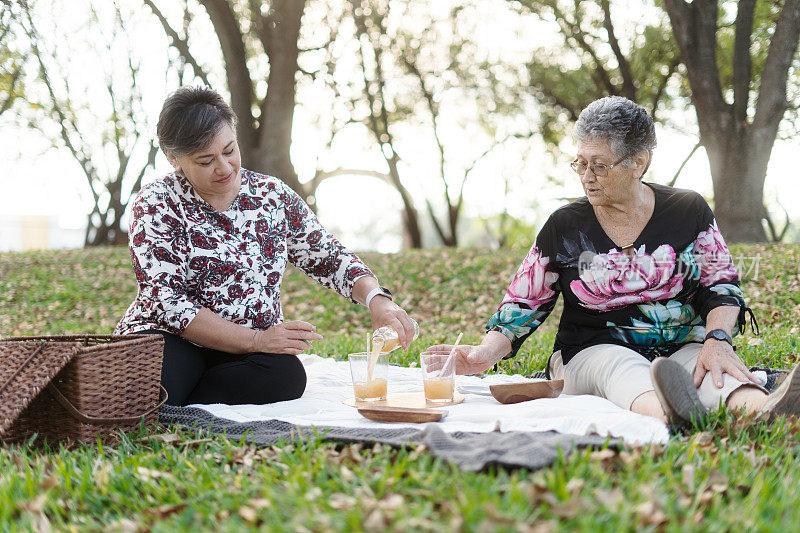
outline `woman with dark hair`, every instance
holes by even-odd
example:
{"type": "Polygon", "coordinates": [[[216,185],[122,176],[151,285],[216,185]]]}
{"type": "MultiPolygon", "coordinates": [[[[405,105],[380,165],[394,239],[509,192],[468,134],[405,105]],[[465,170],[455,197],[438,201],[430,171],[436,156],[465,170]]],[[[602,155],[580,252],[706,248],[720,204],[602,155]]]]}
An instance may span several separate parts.
{"type": "MultiPolygon", "coordinates": [[[[581,180],[586,196],[553,212],[512,281],[499,308],[486,325],[487,334],[479,346],[458,346],[457,372],[470,375],[491,367],[502,358],[513,356],[553,309],[559,294],[564,296],[564,308],[547,371],[552,378],[564,380],[564,393],[602,396],[625,409],[682,424],[724,405],[743,408],[768,419],[777,414],[800,414],[800,381],[795,368],[776,392],[768,396],[761,383],[751,374],[733,350],[731,336],[744,330],[747,308],[732,259],[709,206],[698,193],[642,181],[656,144],[654,123],[643,108],[622,97],[604,97],[583,109],[573,131],[579,147],[571,166],[581,180]]],[[[452,346],[437,345],[427,351],[447,354],[452,346]]]]}
{"type": "Polygon", "coordinates": [[[293,264],[313,279],[369,309],[373,327],[388,325],[395,329],[403,346],[407,346],[414,336],[413,322],[393,300],[390,292],[380,286],[369,268],[325,230],[301,198],[279,179],[242,169],[235,131],[236,116],[219,94],[208,88],[183,87],[166,98],[157,125],[159,144],[175,171],[145,186],[133,203],[129,234],[132,261],[139,288],[138,294],[115,330],[115,334],[161,333],[165,340],[162,380],[173,406],[193,403],[262,404],[299,398],[305,389],[306,373],[296,356],[322,338],[313,325],[300,320],[284,322],[280,302],[281,279],[288,262],[293,264]]]}

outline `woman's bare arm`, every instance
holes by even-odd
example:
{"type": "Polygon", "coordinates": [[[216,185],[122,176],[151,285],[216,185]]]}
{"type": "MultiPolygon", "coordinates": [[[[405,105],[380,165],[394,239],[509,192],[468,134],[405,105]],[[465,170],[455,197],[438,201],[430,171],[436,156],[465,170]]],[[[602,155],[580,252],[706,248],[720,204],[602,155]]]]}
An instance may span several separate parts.
{"type": "Polygon", "coordinates": [[[311,348],[309,341],[322,340],[322,335],[317,334],[315,326],[304,321],[293,321],[281,323],[262,331],[235,324],[203,307],[180,335],[187,340],[206,347],[230,353],[240,354],[258,352],[287,354],[296,355],[311,348]]]}

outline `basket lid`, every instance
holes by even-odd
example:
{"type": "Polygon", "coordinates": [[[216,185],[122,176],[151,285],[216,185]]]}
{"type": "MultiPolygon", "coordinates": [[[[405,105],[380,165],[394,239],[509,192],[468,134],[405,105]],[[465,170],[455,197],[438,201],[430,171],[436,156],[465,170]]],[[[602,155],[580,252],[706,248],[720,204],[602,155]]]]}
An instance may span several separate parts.
{"type": "Polygon", "coordinates": [[[31,402],[66,365],[72,358],[75,352],[74,348],[64,349],[54,349],[53,345],[40,340],[7,340],[0,340],[0,436],[4,433],[31,402]]]}

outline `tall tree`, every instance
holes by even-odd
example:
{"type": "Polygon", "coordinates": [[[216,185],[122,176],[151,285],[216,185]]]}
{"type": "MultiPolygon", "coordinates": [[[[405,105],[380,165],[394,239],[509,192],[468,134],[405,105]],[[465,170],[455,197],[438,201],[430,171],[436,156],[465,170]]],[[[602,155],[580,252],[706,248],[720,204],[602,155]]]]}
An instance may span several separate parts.
{"type": "MultiPolygon", "coordinates": [[[[301,184],[290,157],[297,85],[297,78],[302,75],[297,59],[302,52],[299,45],[302,15],[306,6],[306,0],[273,0],[264,3],[254,0],[198,0],[211,20],[224,59],[224,70],[231,99],[231,105],[239,119],[237,133],[244,162],[249,168],[277,176],[305,198],[312,199],[319,181],[301,184]],[[266,80],[266,91],[258,90],[263,84],[266,80]]],[[[208,84],[208,75],[194,55],[188,35],[175,29],[154,0],[142,0],[158,18],[176,50],[204,83],[208,84]]]]}
{"type": "Polygon", "coordinates": [[[390,183],[400,195],[403,205],[403,221],[408,246],[415,248],[422,248],[422,237],[418,215],[414,203],[414,199],[401,180],[399,167],[400,161],[392,129],[391,104],[387,95],[386,55],[382,42],[386,35],[383,10],[366,0],[351,0],[353,18],[355,22],[356,34],[360,44],[360,68],[363,79],[363,95],[367,102],[367,116],[363,119],[368,129],[380,147],[389,170],[388,175],[390,183]]]}
{"type": "Polygon", "coordinates": [[[657,12],[643,22],[636,22],[636,26],[624,25],[628,31],[622,32],[617,28],[610,0],[583,2],[560,0],[510,0],[522,13],[535,15],[539,24],[542,20],[555,21],[560,42],[541,47],[533,55],[528,65],[529,84],[538,100],[542,103],[540,125],[543,138],[553,149],[560,143],[571,123],[577,120],[580,111],[593,100],[607,95],[621,95],[637,102],[648,110],[655,119],[660,118],[659,110],[668,106],[673,95],[667,89],[680,63],[678,50],[669,33],[663,30],[667,20],[657,12]]]}
{"type": "Polygon", "coordinates": [[[21,49],[20,42],[24,30],[21,24],[22,12],[20,4],[7,0],[0,0],[0,115],[9,110],[17,99],[24,94],[24,68],[26,61],[25,51],[21,49]]]}
{"type": "MultiPolygon", "coordinates": [[[[77,8],[87,8],[84,30],[91,35],[95,56],[87,56],[84,50],[76,51],[67,45],[63,35],[48,34],[46,39],[38,30],[36,15],[26,0],[20,0],[25,19],[25,28],[33,58],[38,67],[41,98],[34,99],[29,93],[28,98],[37,112],[29,118],[30,124],[50,139],[54,147],[66,149],[82,170],[92,197],[93,206],[88,218],[85,245],[125,244],[128,236],[122,225],[129,198],[138,191],[147,168],[153,165],[157,149],[145,120],[142,108],[142,92],[139,85],[140,65],[132,51],[133,44],[125,30],[125,21],[116,3],[112,3],[110,11],[101,16],[86,4],[77,8]],[[74,62],[77,57],[83,62],[92,61],[96,72],[103,72],[98,82],[103,88],[100,101],[90,94],[92,85],[76,83],[79,71],[74,62]],[[127,50],[126,62],[119,64],[115,54],[121,49],[127,50]]],[[[52,4],[39,9],[55,12],[52,4]]]]}
{"type": "Polygon", "coordinates": [[[786,0],[782,2],[747,0],[736,2],[722,2],[726,10],[735,10],[733,47],[726,49],[721,47],[720,2],[707,0],[688,3],[682,0],[664,0],[664,6],[670,18],[675,38],[680,48],[697,117],[701,141],[708,154],[713,180],[716,217],[727,238],[733,241],[764,241],[766,237],[762,223],[766,214],[764,206],[764,185],[768,162],[782,120],[787,109],[787,83],[790,70],[797,69],[797,52],[800,39],[800,0],[786,0]],[[724,79],[718,55],[728,54],[733,73],[729,79],[724,79]],[[754,49],[754,31],[769,34],[768,45],[763,38],[754,49]],[[766,58],[754,69],[754,56],[767,48],[766,58]],[[763,11],[761,17],[757,16],[759,8],[763,11]]]}
{"type": "MultiPolygon", "coordinates": [[[[789,73],[798,69],[797,49],[800,32],[799,0],[769,1],[744,0],[736,2],[666,0],[650,6],[648,22],[629,21],[624,25],[617,24],[620,8],[609,1],[579,2],[563,0],[510,0],[523,11],[555,22],[562,37],[562,47],[539,50],[530,62],[530,86],[544,105],[542,127],[543,134],[555,148],[582,108],[597,97],[622,94],[648,108],[656,119],[683,97],[693,102],[699,125],[699,144],[686,157],[690,157],[700,145],[705,148],[710,164],[714,191],[715,213],[729,241],[762,241],[766,238],[761,219],[774,227],[764,206],[763,187],[770,153],[788,104],[786,97],[789,73]],[[620,33],[619,26],[630,28],[620,33]]],[[[786,233],[782,231],[770,230],[774,238],[786,233]]]]}
{"type": "MultiPolygon", "coordinates": [[[[360,52],[363,83],[360,97],[363,105],[351,104],[354,119],[364,123],[387,162],[390,183],[397,189],[403,201],[406,223],[416,220],[415,202],[424,205],[435,233],[443,246],[459,245],[459,223],[463,214],[465,186],[476,169],[495,149],[513,137],[530,133],[506,132],[500,125],[505,111],[497,93],[488,90],[483,80],[484,70],[475,67],[476,57],[484,52],[463,29],[466,22],[459,16],[472,7],[469,2],[451,1],[446,12],[437,14],[429,2],[414,0],[350,0],[360,52]],[[420,143],[413,143],[402,131],[413,131],[414,140],[425,139],[431,151],[419,152],[420,143]],[[416,197],[412,197],[404,183],[417,189],[416,197]],[[495,113],[484,113],[491,106],[495,113]],[[405,152],[408,159],[401,159],[401,152],[405,152]]],[[[516,99],[507,111],[520,114],[520,100],[516,99]]]]}

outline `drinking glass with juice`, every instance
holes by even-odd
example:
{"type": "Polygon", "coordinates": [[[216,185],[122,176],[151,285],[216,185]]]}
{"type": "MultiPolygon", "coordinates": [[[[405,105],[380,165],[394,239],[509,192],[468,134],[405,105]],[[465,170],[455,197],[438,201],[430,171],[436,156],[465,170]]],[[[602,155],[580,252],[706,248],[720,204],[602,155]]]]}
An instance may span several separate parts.
{"type": "Polygon", "coordinates": [[[425,397],[428,402],[439,403],[452,402],[454,394],[454,388],[455,366],[454,362],[447,364],[448,355],[422,353],[420,356],[420,366],[422,370],[425,397]]]}
{"type": "Polygon", "coordinates": [[[356,400],[365,401],[377,401],[386,399],[387,391],[387,386],[388,366],[386,362],[386,354],[382,353],[376,354],[373,358],[373,354],[364,352],[350,354],[348,356],[353,384],[354,394],[356,400]]]}

